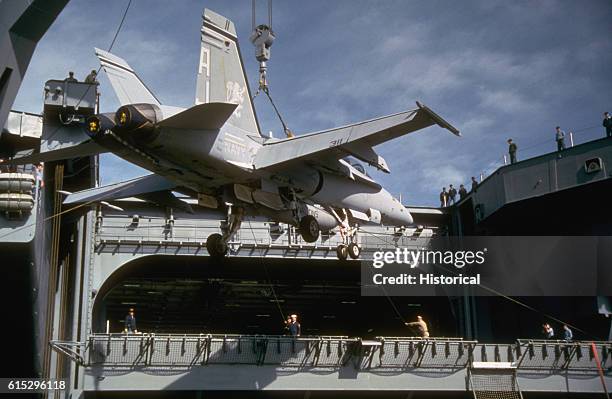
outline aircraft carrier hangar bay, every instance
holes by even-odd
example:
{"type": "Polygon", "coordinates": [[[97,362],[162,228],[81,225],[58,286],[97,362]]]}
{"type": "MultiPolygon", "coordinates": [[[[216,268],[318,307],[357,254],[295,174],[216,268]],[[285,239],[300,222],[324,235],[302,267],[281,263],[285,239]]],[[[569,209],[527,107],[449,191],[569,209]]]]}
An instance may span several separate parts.
{"type": "MultiPolygon", "coordinates": [[[[225,397],[234,393],[242,397],[510,397],[603,397],[605,386],[610,386],[611,343],[595,339],[608,336],[609,320],[596,312],[606,298],[577,296],[531,297],[477,296],[468,290],[461,295],[414,296],[362,296],[360,266],[371,261],[374,251],[427,247],[435,238],[453,236],[610,236],[612,222],[606,199],[612,185],[606,166],[612,162],[612,142],[604,138],[568,148],[561,159],[555,152],[499,168],[458,204],[447,208],[408,207],[415,226],[401,229],[383,226],[362,228],[356,236],[362,251],[361,260],[338,260],[336,250],[342,239],[339,233],[323,234],[314,242],[306,242],[295,226],[249,217],[229,243],[229,256],[222,258],[208,256],[206,237],[219,231],[224,215],[199,206],[196,198],[181,198],[194,212],[131,198],[63,207],[64,195],[99,185],[99,158],[88,156],[44,163],[43,183],[36,181],[33,164],[3,172],[4,208],[0,221],[0,245],[3,260],[2,281],[8,322],[3,335],[10,348],[3,376],[68,380],[68,390],[46,394],[52,397],[225,397]],[[574,343],[534,340],[534,326],[551,315],[580,327],[574,343]],[[409,337],[403,322],[413,320],[417,314],[426,316],[433,338],[409,337]],[[283,322],[290,313],[299,313],[303,334],[298,338],[283,336],[283,322]],[[587,198],[589,205],[559,219],[550,203],[575,204],[587,198]],[[140,334],[123,334],[125,312],[135,307],[140,334]],[[584,167],[596,160],[599,168],[584,167]]],[[[46,150],[59,130],[68,137],[81,121],[97,112],[97,86],[51,79],[43,85],[47,94],[42,115],[10,111],[0,141],[4,157],[46,150]],[[69,112],[79,116],[71,123],[60,122],[69,112]]],[[[17,22],[29,16],[27,8],[12,13],[17,22]]],[[[57,14],[66,2],[50,2],[57,14]]]]}

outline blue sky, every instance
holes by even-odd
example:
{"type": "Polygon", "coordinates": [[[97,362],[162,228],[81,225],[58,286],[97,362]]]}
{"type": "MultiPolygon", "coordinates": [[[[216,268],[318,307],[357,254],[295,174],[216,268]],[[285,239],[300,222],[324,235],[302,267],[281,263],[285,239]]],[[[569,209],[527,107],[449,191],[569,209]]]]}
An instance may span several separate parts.
{"type": "MultiPolygon", "coordinates": [[[[413,205],[435,205],[442,185],[468,183],[470,176],[489,173],[501,164],[509,136],[519,145],[519,160],[556,149],[553,128],[559,124],[565,131],[574,130],[577,144],[605,135],[601,123],[603,110],[612,111],[612,2],[607,0],[571,1],[361,1],[274,1],[273,28],[277,35],[269,65],[270,90],[289,127],[298,134],[337,126],[414,108],[416,99],[426,104],[463,131],[460,139],[435,126],[376,147],[391,167],[391,175],[371,171],[393,194],[402,194],[404,202],[413,205]]],[[[113,51],[127,60],[165,105],[193,106],[202,9],[207,7],[235,21],[251,88],[256,83],[258,67],[248,38],[251,28],[251,1],[180,1],[134,0],[113,51]]],[[[13,109],[40,113],[44,80],[64,77],[70,69],[82,80],[88,71],[99,66],[92,47],[108,48],[128,0],[72,0],[38,45],[13,109]]],[[[146,173],[108,154],[102,157],[102,177],[105,184],[146,173]]],[[[262,128],[280,137],[283,131],[267,101],[262,97],[255,100],[262,128]]],[[[101,77],[101,111],[114,111],[119,105],[105,76],[101,77]]],[[[258,22],[266,22],[266,3],[258,0],[258,22]]]]}

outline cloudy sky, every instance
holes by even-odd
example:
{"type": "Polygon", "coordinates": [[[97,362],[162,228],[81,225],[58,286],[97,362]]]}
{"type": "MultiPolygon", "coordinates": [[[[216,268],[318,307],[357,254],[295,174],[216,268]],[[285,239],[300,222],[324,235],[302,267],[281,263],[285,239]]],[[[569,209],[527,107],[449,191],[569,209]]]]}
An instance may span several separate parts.
{"type": "MultiPolygon", "coordinates": [[[[554,126],[574,131],[577,143],[604,136],[601,120],[603,110],[612,111],[612,2],[608,0],[570,1],[405,1],[285,1],[274,1],[273,28],[277,35],[269,65],[270,90],[290,128],[298,134],[337,126],[413,108],[416,100],[423,102],[463,131],[460,139],[435,126],[376,147],[391,167],[391,175],[371,171],[394,194],[401,193],[404,201],[412,205],[435,205],[442,185],[468,183],[470,176],[489,173],[501,164],[509,136],[519,144],[519,160],[554,150],[554,126]]],[[[235,21],[251,86],[257,82],[258,67],[248,37],[251,30],[251,0],[191,1],[133,0],[123,27],[112,51],[127,60],[165,105],[193,106],[200,41],[201,11],[205,6],[235,21]]],[[[81,80],[91,69],[99,66],[92,47],[108,49],[128,0],[72,0],[39,44],[13,108],[33,112],[41,112],[44,80],[63,77],[72,69],[81,80]]],[[[103,156],[103,182],[116,181],[146,173],[111,156],[103,156]]],[[[254,100],[263,130],[282,136],[282,129],[264,97],[254,100]]],[[[101,110],[114,111],[119,105],[105,76],[101,76],[101,110]]],[[[267,22],[265,0],[258,0],[258,22],[267,22]]]]}

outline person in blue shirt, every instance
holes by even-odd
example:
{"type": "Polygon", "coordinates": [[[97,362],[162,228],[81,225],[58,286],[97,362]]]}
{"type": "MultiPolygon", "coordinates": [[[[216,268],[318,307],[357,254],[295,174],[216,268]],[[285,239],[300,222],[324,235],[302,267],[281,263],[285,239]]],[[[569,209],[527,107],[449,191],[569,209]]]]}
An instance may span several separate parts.
{"type": "Polygon", "coordinates": [[[297,320],[297,314],[293,314],[289,317],[291,317],[291,321],[289,324],[289,332],[291,336],[295,337],[299,337],[301,334],[301,326],[299,322],[297,320]]]}
{"type": "Polygon", "coordinates": [[[570,329],[568,325],[564,324],[563,326],[564,334],[564,340],[568,342],[571,342],[573,339],[573,333],[571,329],[570,329]]]}
{"type": "Polygon", "coordinates": [[[134,308],[130,308],[128,314],[125,319],[125,327],[124,332],[127,333],[137,333],[136,322],[134,308]]]}

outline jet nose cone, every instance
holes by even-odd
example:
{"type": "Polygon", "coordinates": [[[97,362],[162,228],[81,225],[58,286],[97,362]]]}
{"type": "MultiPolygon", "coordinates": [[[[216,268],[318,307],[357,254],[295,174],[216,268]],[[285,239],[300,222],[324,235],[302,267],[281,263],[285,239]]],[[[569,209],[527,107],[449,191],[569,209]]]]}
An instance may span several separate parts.
{"type": "Polygon", "coordinates": [[[383,224],[393,226],[399,227],[404,226],[406,227],[414,224],[413,218],[407,208],[403,207],[393,209],[387,216],[388,217],[383,217],[383,224]]]}
{"type": "Polygon", "coordinates": [[[413,218],[409,211],[404,206],[400,211],[402,223],[403,226],[409,226],[413,224],[414,222],[413,218]]]}
{"type": "Polygon", "coordinates": [[[380,209],[382,214],[382,224],[389,226],[395,226],[397,227],[413,225],[414,221],[412,216],[406,207],[396,198],[386,191],[382,189],[381,193],[380,204],[382,205],[380,209]]]}

